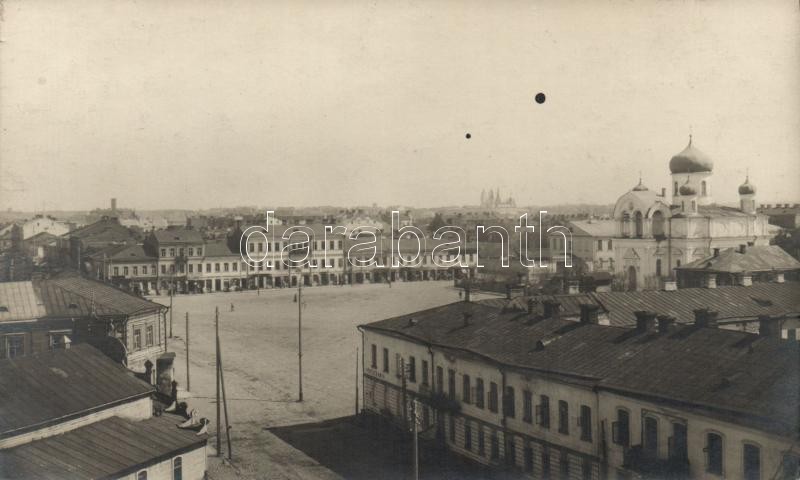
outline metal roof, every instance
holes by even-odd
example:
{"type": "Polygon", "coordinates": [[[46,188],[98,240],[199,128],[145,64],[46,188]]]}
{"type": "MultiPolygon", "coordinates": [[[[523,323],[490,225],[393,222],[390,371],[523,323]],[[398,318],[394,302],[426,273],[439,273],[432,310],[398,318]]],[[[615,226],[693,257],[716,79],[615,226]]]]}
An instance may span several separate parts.
{"type": "Polygon", "coordinates": [[[778,245],[769,245],[765,246],[748,246],[743,253],[734,248],[725,249],[716,256],[711,255],[676,268],[680,271],[697,271],[731,273],[795,270],[800,269],[800,263],[778,245]]]}
{"type": "Polygon", "coordinates": [[[45,306],[48,317],[72,317],[87,316],[95,314],[100,316],[109,315],[131,315],[156,311],[167,307],[124,291],[113,286],[73,274],[66,274],[41,280],[35,282],[39,289],[42,302],[45,306]]]}
{"type": "Polygon", "coordinates": [[[208,435],[197,435],[195,431],[176,428],[182,418],[167,415],[136,421],[113,417],[58,435],[9,449],[0,451],[0,477],[11,479],[85,479],[120,478],[161,461],[205,446],[208,435]]]}
{"type": "Polygon", "coordinates": [[[46,316],[46,310],[40,299],[36,294],[33,285],[30,281],[24,281],[20,282],[0,282],[0,323],[5,322],[32,320],[46,316]]]}
{"type": "Polygon", "coordinates": [[[149,395],[153,390],[152,386],[136,378],[121,365],[113,362],[99,351],[86,344],[78,344],[68,349],[38,353],[17,358],[0,360],[0,438],[13,436],[24,431],[35,430],[55,420],[64,421],[64,417],[79,416],[90,410],[131,399],[149,395]]]}
{"type": "Polygon", "coordinates": [[[784,435],[794,432],[800,404],[800,369],[798,365],[799,343],[730,330],[679,325],[667,333],[643,332],[633,329],[582,323],[559,318],[547,318],[520,312],[506,312],[488,305],[459,302],[360,326],[365,329],[386,333],[426,344],[473,354],[511,368],[519,368],[588,384],[600,388],[649,396],[656,401],[678,402],[686,408],[702,410],[706,414],[784,435]],[[465,325],[464,313],[471,315],[465,325]],[[539,341],[546,345],[537,347],[539,341]]]}
{"type": "Polygon", "coordinates": [[[195,230],[183,228],[168,228],[166,229],[153,231],[153,235],[159,244],[182,243],[203,243],[203,239],[201,234],[195,230]]]}

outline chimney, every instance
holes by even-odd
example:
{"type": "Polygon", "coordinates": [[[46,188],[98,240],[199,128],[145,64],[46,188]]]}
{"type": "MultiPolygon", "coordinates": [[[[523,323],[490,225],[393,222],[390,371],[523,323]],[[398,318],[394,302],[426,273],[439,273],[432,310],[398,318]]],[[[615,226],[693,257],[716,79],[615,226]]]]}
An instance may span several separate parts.
{"type": "Polygon", "coordinates": [[[776,272],[775,277],[775,282],[781,284],[785,282],[785,279],[784,272],[776,272]]]}
{"type": "Polygon", "coordinates": [[[417,325],[417,320],[412,317],[411,317],[409,318],[408,319],[408,325],[409,327],[417,325]]]}
{"type": "Polygon", "coordinates": [[[759,336],[766,337],[781,338],[782,333],[779,321],[770,317],[769,315],[761,315],[758,317],[759,321],[759,336]]]}
{"type": "Polygon", "coordinates": [[[546,300],[543,302],[544,306],[544,317],[547,318],[558,317],[561,304],[559,302],[552,300],[546,300]]]}
{"type": "Polygon", "coordinates": [[[598,311],[600,307],[595,304],[580,304],[580,322],[586,324],[599,324],[598,315],[598,311]]]}
{"type": "Polygon", "coordinates": [[[718,257],[720,252],[720,248],[719,247],[715,247],[714,249],[713,247],[713,256],[714,258],[718,257]]]}
{"type": "Polygon", "coordinates": [[[677,282],[674,280],[667,280],[665,281],[664,282],[664,291],[676,291],[677,289],[677,282]]]}
{"type": "Polygon", "coordinates": [[[655,323],[656,314],[652,312],[648,311],[635,311],[634,314],[636,317],[636,331],[642,333],[652,331],[654,327],[655,323]]]}
{"type": "Polygon", "coordinates": [[[568,294],[573,295],[579,294],[580,292],[579,282],[577,281],[570,281],[568,287],[568,294]]]}
{"type": "Polygon", "coordinates": [[[717,287],[717,281],[716,283],[717,278],[716,274],[711,273],[706,275],[706,280],[705,284],[706,288],[713,289],[717,287]]]}
{"type": "Polygon", "coordinates": [[[658,329],[658,333],[667,333],[672,330],[675,323],[675,318],[671,316],[667,315],[657,315],[658,329]]]}
{"type": "Polygon", "coordinates": [[[116,213],[117,205],[117,199],[115,198],[111,198],[111,210],[112,214],[114,214],[116,213]]]}
{"type": "Polygon", "coordinates": [[[748,273],[742,273],[740,277],[740,285],[743,286],[751,286],[752,284],[752,276],[748,273]]]}
{"type": "Polygon", "coordinates": [[[745,244],[740,244],[739,247],[739,253],[741,254],[745,254],[747,249],[747,245],[745,244]]]}
{"type": "Polygon", "coordinates": [[[695,320],[695,326],[701,327],[716,328],[717,326],[717,320],[718,312],[709,310],[708,308],[703,308],[694,310],[695,320]]]}

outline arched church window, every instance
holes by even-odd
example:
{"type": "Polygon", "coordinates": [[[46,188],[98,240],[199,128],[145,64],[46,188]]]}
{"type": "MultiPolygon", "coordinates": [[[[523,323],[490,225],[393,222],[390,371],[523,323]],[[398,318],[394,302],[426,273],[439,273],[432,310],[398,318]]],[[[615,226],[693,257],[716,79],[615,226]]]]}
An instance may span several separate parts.
{"type": "Polygon", "coordinates": [[[637,211],[634,215],[635,229],[635,234],[637,238],[641,238],[643,235],[643,216],[641,212],[637,211]]]}
{"type": "Polygon", "coordinates": [[[665,236],[665,230],[664,225],[665,221],[663,213],[660,211],[656,211],[652,217],[652,232],[654,237],[661,237],[665,236]]]}
{"type": "Polygon", "coordinates": [[[697,211],[696,202],[695,200],[692,200],[691,204],[692,208],[692,212],[696,212],[697,211]]]}
{"type": "Polygon", "coordinates": [[[661,259],[657,259],[656,262],[656,275],[657,277],[661,277],[662,273],[662,263],[661,259]]]}
{"type": "Polygon", "coordinates": [[[630,215],[628,212],[624,212],[622,216],[622,237],[626,237],[630,236],[630,215]]]}
{"type": "Polygon", "coordinates": [[[678,196],[679,192],[679,189],[678,182],[674,182],[674,191],[673,195],[676,196],[678,196]]]}
{"type": "Polygon", "coordinates": [[[704,179],[701,183],[701,192],[702,196],[706,196],[707,194],[707,184],[705,180],[704,179]]]}

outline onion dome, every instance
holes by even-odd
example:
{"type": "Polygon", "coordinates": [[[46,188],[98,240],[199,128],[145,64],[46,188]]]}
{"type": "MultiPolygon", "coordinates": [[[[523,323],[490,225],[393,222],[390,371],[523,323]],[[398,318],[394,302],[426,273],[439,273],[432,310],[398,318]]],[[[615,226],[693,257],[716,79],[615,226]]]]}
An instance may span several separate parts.
{"type": "Polygon", "coordinates": [[[669,167],[672,174],[682,173],[711,172],[713,169],[713,161],[704,153],[694,147],[690,135],[690,141],[685,149],[671,158],[669,167]]]}
{"type": "Polygon", "coordinates": [[[679,189],[679,191],[680,195],[685,196],[692,196],[697,194],[697,192],[694,187],[692,187],[689,183],[689,179],[687,176],[687,180],[679,189]]]}
{"type": "Polygon", "coordinates": [[[749,176],[748,176],[743,184],[738,187],[738,191],[740,195],[756,194],[756,187],[749,182],[749,176]]]}
{"type": "Polygon", "coordinates": [[[640,175],[639,182],[632,190],[635,191],[648,191],[648,189],[647,187],[643,185],[642,180],[640,175]]]}

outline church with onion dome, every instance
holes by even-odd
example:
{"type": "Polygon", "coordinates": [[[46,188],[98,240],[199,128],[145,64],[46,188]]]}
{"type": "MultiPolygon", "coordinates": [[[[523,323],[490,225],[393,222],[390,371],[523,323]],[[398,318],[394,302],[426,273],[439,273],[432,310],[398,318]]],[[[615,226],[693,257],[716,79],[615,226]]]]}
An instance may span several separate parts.
{"type": "Polygon", "coordinates": [[[649,189],[639,178],[639,183],[617,199],[613,212],[614,250],[613,274],[621,286],[629,290],[673,288],[674,268],[708,256],[716,249],[739,248],[756,245],[768,245],[772,235],[767,216],[756,213],[756,188],[748,176],[738,188],[739,200],[738,208],[719,205],[714,202],[712,184],[714,163],[711,158],[696,147],[690,137],[689,144],[669,161],[670,187],[659,192],[649,189]]]}

